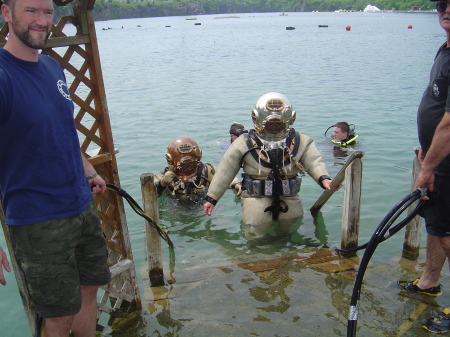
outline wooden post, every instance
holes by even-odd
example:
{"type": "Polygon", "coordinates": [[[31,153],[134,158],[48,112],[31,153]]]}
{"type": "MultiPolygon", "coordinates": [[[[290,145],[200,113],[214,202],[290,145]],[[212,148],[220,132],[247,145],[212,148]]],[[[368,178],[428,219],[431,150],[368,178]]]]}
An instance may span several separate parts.
{"type": "MultiPolygon", "coordinates": [[[[422,221],[421,216],[417,215],[406,225],[405,236],[402,253],[402,257],[408,259],[413,260],[417,260],[419,255],[421,232],[421,227],[422,221]]],[[[411,192],[414,188],[414,184],[417,177],[421,169],[421,165],[417,157],[415,157],[413,163],[413,168],[411,186],[411,192]]],[[[408,209],[409,214],[417,205],[419,201],[415,201],[408,209]]],[[[415,150],[417,154],[417,149],[415,149],[415,150]]]]}
{"type": "Polygon", "coordinates": [[[325,204],[335,191],[336,187],[341,184],[345,177],[345,170],[355,159],[364,157],[364,152],[360,151],[355,151],[336,175],[333,179],[330,190],[325,190],[312,207],[310,211],[313,212],[319,211],[324,204],[325,204]]]}
{"type": "Polygon", "coordinates": [[[356,158],[353,162],[345,171],[345,178],[342,224],[342,230],[341,249],[348,249],[357,248],[358,243],[360,212],[361,187],[362,177],[362,162],[360,158],[356,158]]]}
{"type": "MultiPolygon", "coordinates": [[[[156,229],[152,226],[151,226],[146,219],[145,223],[146,235],[146,251],[148,264],[149,276],[151,286],[160,286],[164,285],[164,278],[161,249],[161,242],[160,237],[156,229]]],[[[141,186],[144,210],[144,212],[152,218],[157,223],[159,219],[158,212],[158,196],[154,182],[154,175],[151,173],[145,173],[141,175],[141,186]]]]}

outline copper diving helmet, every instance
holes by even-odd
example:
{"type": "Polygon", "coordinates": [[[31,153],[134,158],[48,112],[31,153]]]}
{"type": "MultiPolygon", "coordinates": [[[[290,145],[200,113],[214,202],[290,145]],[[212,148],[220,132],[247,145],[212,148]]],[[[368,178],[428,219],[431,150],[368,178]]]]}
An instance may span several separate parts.
{"type": "Polygon", "coordinates": [[[197,143],[191,138],[185,136],[181,136],[172,140],[167,147],[166,159],[168,164],[168,168],[174,172],[178,179],[186,182],[196,174],[199,166],[202,155],[202,152],[199,148],[197,143]]]}

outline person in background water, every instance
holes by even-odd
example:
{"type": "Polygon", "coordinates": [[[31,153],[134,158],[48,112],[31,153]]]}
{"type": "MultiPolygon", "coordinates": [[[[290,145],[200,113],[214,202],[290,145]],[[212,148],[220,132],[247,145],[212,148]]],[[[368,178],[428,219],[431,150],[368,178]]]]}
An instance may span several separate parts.
{"type": "Polygon", "coordinates": [[[225,139],[220,140],[219,142],[222,150],[222,155],[224,154],[231,144],[236,139],[242,134],[247,132],[242,124],[235,122],[230,126],[229,133],[230,137],[229,141],[225,139]]]}
{"type": "Polygon", "coordinates": [[[229,133],[230,135],[230,143],[233,143],[234,139],[235,140],[241,135],[246,132],[244,126],[241,124],[234,122],[230,127],[229,133]]]}
{"type": "MultiPolygon", "coordinates": [[[[450,77],[450,5],[447,1],[438,1],[437,8],[439,23],[446,33],[446,42],[439,48],[430,73],[430,81],[423,95],[419,106],[417,115],[418,135],[421,148],[418,155],[419,160],[422,164],[420,172],[415,182],[415,188],[427,187],[429,195],[423,199],[429,199],[421,213],[424,218],[427,232],[426,261],[424,270],[420,278],[410,281],[397,281],[396,284],[402,291],[414,293],[422,293],[436,297],[442,293],[439,281],[440,273],[446,259],[450,257],[450,218],[449,214],[450,196],[450,95],[448,85],[450,77]]],[[[450,308],[446,308],[444,311],[425,321],[423,328],[434,333],[445,333],[450,331],[450,308]]]]}
{"type": "Polygon", "coordinates": [[[354,144],[359,135],[355,134],[353,129],[351,129],[349,124],[346,122],[339,122],[334,125],[333,130],[333,136],[332,140],[333,144],[340,146],[345,147],[350,144],[354,144]]]}
{"type": "MultiPolygon", "coordinates": [[[[165,192],[174,195],[195,195],[206,191],[210,185],[215,173],[215,167],[208,163],[201,163],[202,152],[197,143],[192,138],[181,136],[172,140],[167,147],[166,160],[168,165],[163,171],[156,175],[154,184],[160,197],[165,192]]],[[[239,187],[234,185],[238,182],[237,178],[232,187],[238,189],[239,187]]]]}
{"type": "Polygon", "coordinates": [[[296,115],[289,100],[285,95],[271,91],[259,98],[252,113],[252,118],[255,128],[234,141],[223,157],[217,169],[216,176],[209,188],[204,206],[204,214],[210,215],[230,183],[242,166],[244,171],[243,192],[241,197],[242,213],[242,219],[246,226],[246,235],[248,240],[255,240],[263,237],[271,225],[276,221],[280,227],[289,228],[297,219],[303,215],[303,207],[298,194],[301,182],[301,175],[308,173],[323,189],[330,189],[331,181],[321,155],[315,146],[313,139],[296,131],[288,126],[294,123],[296,115]]]}
{"type": "Polygon", "coordinates": [[[354,126],[353,128],[346,122],[339,122],[334,125],[328,128],[327,131],[333,126],[333,132],[332,136],[331,141],[334,145],[333,150],[333,156],[336,158],[344,158],[348,155],[347,152],[354,151],[354,147],[356,143],[356,139],[360,136],[354,133],[354,126]]]}
{"type": "MultiPolygon", "coordinates": [[[[44,319],[40,336],[68,336],[71,332],[76,336],[95,336],[97,313],[96,295],[98,286],[110,283],[110,272],[107,263],[108,252],[96,207],[93,202],[92,193],[103,193],[106,189],[105,181],[101,178],[81,152],[73,117],[74,109],[62,67],[53,59],[38,52],[44,47],[51,31],[53,19],[53,4],[51,0],[5,0],[1,7],[3,17],[9,28],[9,35],[4,48],[0,50],[0,144],[0,187],[6,224],[12,245],[12,251],[25,278],[31,301],[39,316],[44,319]]],[[[11,271],[5,253],[0,247],[0,283],[6,285],[3,269],[11,271]]]]}

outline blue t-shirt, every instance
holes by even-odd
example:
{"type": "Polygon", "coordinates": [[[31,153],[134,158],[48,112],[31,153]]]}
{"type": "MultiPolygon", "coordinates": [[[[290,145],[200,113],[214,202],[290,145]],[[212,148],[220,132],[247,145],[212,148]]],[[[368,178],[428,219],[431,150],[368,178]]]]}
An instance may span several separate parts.
{"type": "Polygon", "coordinates": [[[4,49],[0,49],[0,189],[7,225],[24,225],[78,214],[88,206],[93,198],[85,174],[82,162],[78,137],[73,118],[74,108],[62,69],[55,60],[45,55],[39,55],[39,62],[28,62],[15,57],[4,49]]]}

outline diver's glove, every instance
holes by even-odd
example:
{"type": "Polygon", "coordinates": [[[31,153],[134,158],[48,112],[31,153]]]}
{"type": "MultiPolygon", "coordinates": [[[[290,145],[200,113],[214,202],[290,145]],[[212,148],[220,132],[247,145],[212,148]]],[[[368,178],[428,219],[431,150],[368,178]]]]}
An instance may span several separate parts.
{"type": "Polygon", "coordinates": [[[239,198],[240,198],[243,192],[242,185],[240,182],[238,184],[237,182],[234,186],[234,188],[237,192],[236,196],[239,198]]]}
{"type": "Polygon", "coordinates": [[[175,176],[174,172],[172,171],[166,171],[164,175],[160,181],[160,182],[161,187],[166,187],[174,180],[175,176]]]}

